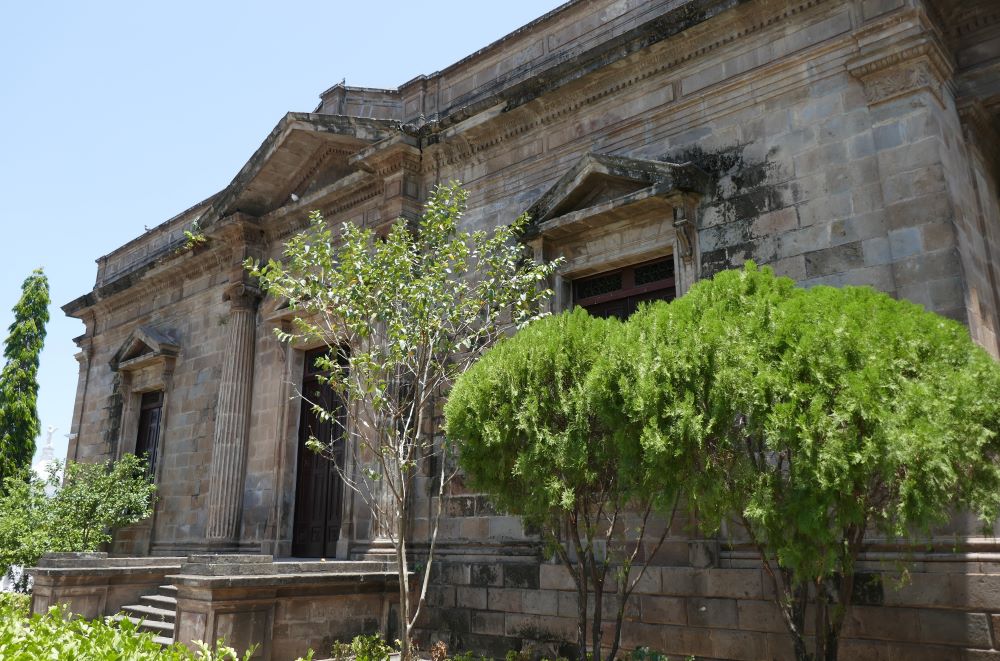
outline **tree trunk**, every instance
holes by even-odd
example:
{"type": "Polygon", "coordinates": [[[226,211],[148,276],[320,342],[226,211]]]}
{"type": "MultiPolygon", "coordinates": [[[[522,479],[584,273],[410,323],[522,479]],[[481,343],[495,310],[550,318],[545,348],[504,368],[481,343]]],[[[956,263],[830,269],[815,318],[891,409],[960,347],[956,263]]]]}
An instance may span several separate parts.
{"type": "Polygon", "coordinates": [[[595,606],[591,626],[592,650],[592,661],[601,661],[601,655],[603,612],[603,603],[604,591],[603,580],[598,581],[596,573],[597,569],[596,559],[591,559],[595,574],[594,586],[595,606]]]}
{"type": "Polygon", "coordinates": [[[587,615],[588,605],[587,592],[585,583],[586,579],[583,566],[580,569],[581,578],[576,580],[578,599],[578,657],[579,661],[587,661],[587,625],[588,619],[587,615]]]}
{"type": "Polygon", "coordinates": [[[400,591],[400,614],[399,612],[401,639],[401,661],[411,661],[412,657],[411,642],[411,632],[408,571],[406,559],[406,552],[404,532],[405,521],[404,516],[401,512],[397,512],[396,520],[397,534],[395,543],[400,591]]]}

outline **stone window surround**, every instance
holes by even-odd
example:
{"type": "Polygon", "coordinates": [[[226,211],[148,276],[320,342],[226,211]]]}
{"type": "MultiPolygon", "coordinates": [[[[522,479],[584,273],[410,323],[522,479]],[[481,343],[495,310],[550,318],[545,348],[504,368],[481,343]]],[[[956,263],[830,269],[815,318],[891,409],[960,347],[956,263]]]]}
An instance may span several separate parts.
{"type": "Polygon", "coordinates": [[[679,185],[662,169],[691,167],[621,158],[611,159],[608,167],[604,156],[590,154],[568,172],[527,212],[538,219],[527,240],[537,261],[563,260],[551,284],[554,294],[548,309],[554,313],[570,309],[574,306],[572,280],[595,275],[673,255],[677,297],[681,295],[698,279],[700,269],[696,217],[701,195],[688,185],[679,185]],[[602,186],[602,179],[630,179],[637,190],[605,200],[591,202],[585,201],[594,194],[587,189],[602,186]],[[653,166],[654,172],[641,172],[638,178],[632,178],[633,171],[624,170],[623,164],[632,168],[653,166]],[[573,203],[574,198],[580,198],[582,190],[585,207],[578,209],[573,203]]]}
{"type": "MultiPolygon", "coordinates": [[[[157,441],[157,456],[163,457],[165,431],[167,427],[167,413],[170,401],[173,372],[180,348],[167,334],[147,326],[140,326],[130,334],[111,362],[111,368],[121,374],[122,410],[122,420],[116,445],[115,461],[127,453],[134,453],[136,444],[142,395],[149,392],[163,391],[160,422],[160,431],[157,441]],[[142,345],[148,350],[133,358],[124,358],[142,345]]],[[[154,483],[159,484],[163,461],[154,466],[154,483]]]]}

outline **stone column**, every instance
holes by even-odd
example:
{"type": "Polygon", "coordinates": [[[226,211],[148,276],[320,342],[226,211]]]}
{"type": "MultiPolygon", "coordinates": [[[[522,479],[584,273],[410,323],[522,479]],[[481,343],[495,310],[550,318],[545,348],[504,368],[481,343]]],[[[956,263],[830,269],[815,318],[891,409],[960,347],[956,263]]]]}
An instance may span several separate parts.
{"type": "Polygon", "coordinates": [[[253,376],[256,305],[259,298],[259,292],[249,285],[239,283],[227,289],[226,296],[230,303],[228,351],[224,355],[214,432],[208,514],[207,538],[211,547],[236,547],[238,540],[242,505],[253,376]]]}

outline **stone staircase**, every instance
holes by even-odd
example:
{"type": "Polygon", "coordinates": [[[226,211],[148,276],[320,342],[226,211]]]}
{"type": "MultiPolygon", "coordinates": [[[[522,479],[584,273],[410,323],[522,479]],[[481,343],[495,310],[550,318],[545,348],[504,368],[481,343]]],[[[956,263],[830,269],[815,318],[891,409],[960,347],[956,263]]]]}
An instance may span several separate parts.
{"type": "Polygon", "coordinates": [[[163,646],[168,646],[174,642],[177,587],[170,585],[161,585],[156,593],[142,596],[139,604],[122,606],[122,611],[115,619],[127,619],[138,626],[140,630],[153,633],[155,641],[163,646]]]}

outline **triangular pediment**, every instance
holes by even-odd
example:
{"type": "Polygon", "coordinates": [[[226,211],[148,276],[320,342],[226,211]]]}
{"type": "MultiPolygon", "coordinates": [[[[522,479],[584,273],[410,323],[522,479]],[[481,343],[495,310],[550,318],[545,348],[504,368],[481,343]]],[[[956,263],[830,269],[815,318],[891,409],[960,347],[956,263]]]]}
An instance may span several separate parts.
{"type": "Polygon", "coordinates": [[[166,333],[150,326],[140,326],[130,333],[119,349],[111,359],[110,364],[113,370],[125,369],[142,366],[157,360],[176,357],[179,352],[179,345],[166,333]]]}
{"type": "Polygon", "coordinates": [[[353,172],[355,168],[347,162],[349,157],[365,147],[398,133],[398,123],[388,120],[305,113],[288,113],[277,125],[229,185],[219,195],[201,223],[204,228],[210,225],[213,218],[220,218],[236,212],[259,216],[285,204],[293,196],[300,197],[312,190],[327,185],[353,172]]]}
{"type": "Polygon", "coordinates": [[[620,206],[653,196],[663,197],[678,193],[703,193],[708,189],[709,179],[705,173],[691,163],[678,164],[651,160],[592,153],[586,155],[557,181],[528,211],[535,225],[539,226],[553,219],[589,209],[620,206]]]}

